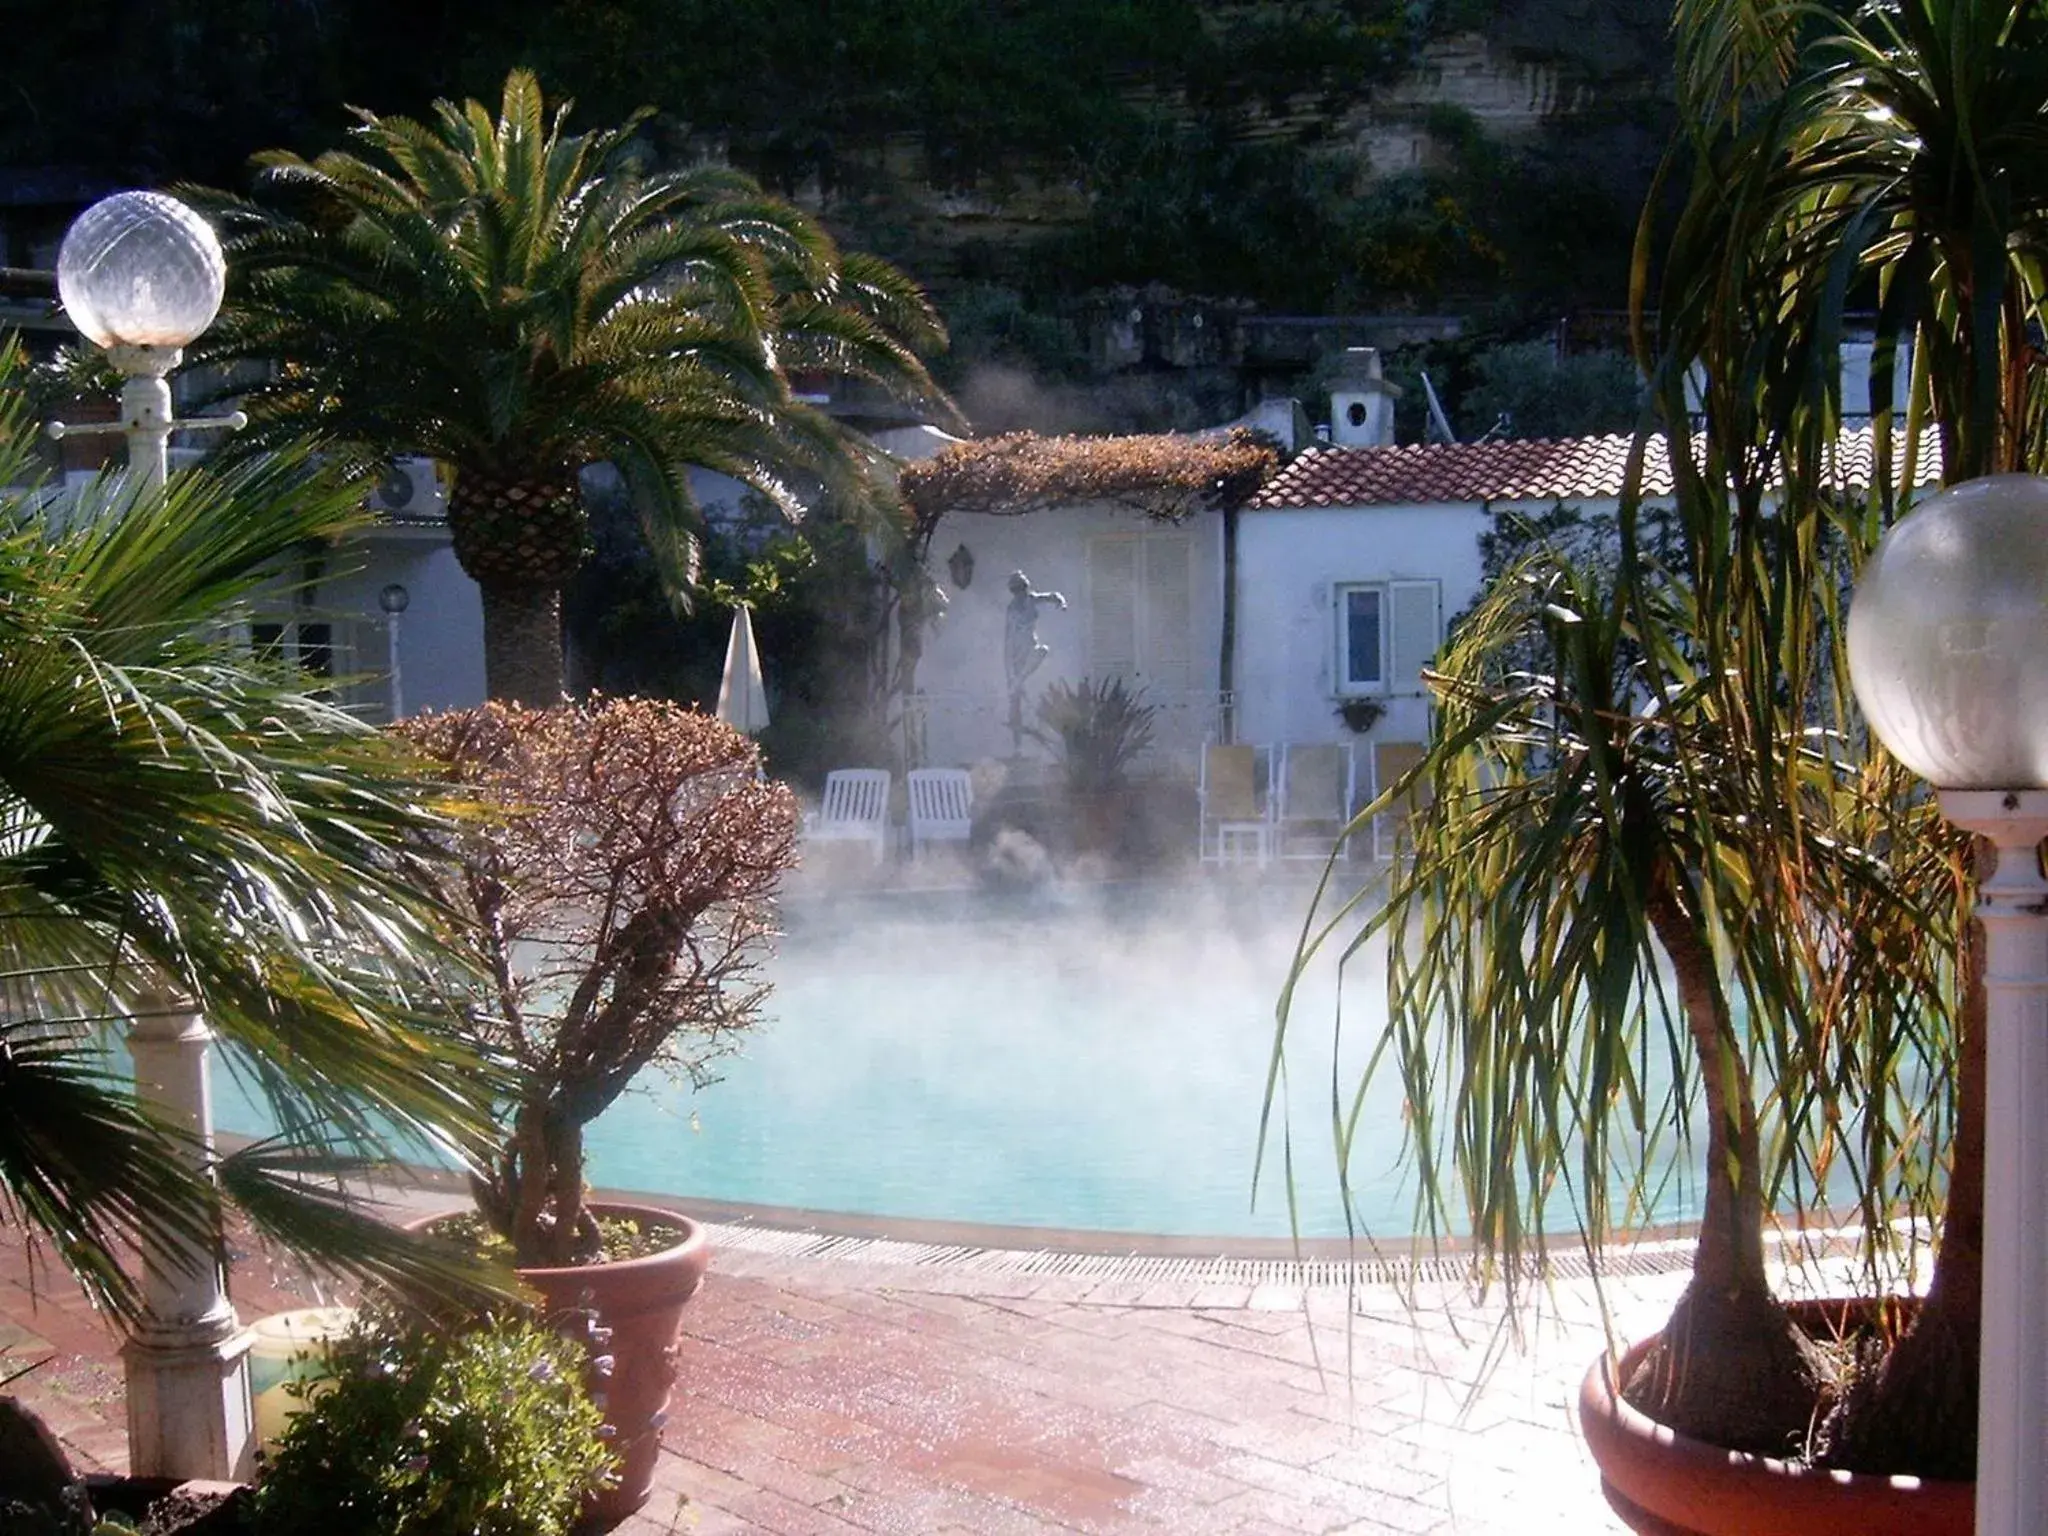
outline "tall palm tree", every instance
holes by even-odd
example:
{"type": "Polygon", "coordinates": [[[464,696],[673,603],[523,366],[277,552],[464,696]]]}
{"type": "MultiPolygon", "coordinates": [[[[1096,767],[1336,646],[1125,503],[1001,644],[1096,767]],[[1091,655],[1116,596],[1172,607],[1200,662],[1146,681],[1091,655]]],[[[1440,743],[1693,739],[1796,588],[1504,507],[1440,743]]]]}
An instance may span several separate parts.
{"type": "Polygon", "coordinates": [[[424,895],[421,862],[450,825],[399,749],[235,644],[233,617],[259,585],[362,518],[352,487],[287,455],[231,471],[181,473],[161,492],[102,478],[65,499],[36,486],[29,420],[9,354],[0,356],[0,747],[0,1221],[43,1234],[96,1302],[131,1317],[140,1304],[131,1255],[138,1241],[218,1255],[222,1193],[262,1233],[356,1275],[451,1274],[443,1262],[367,1215],[336,1180],[349,1169],[408,1147],[471,1156],[486,1145],[496,1072],[459,1043],[448,1024],[470,961],[448,916],[424,895]],[[231,1048],[232,1067],[268,1096],[281,1132],[217,1163],[217,1182],[197,1173],[184,1133],[156,1117],[110,1060],[115,1030],[168,989],[190,999],[231,1048]]]}
{"type": "Polygon", "coordinates": [[[1777,1448],[1798,1423],[1798,1342],[1771,1300],[1756,1235],[1777,1191],[1844,1179],[1879,1244],[1897,1202],[1930,1211],[1942,1195],[1935,1158],[1952,1147],[1944,1239],[1927,1305],[1869,1394],[1828,1429],[1832,1461],[1967,1477],[1973,1462],[1982,1078],[1980,997],[1960,935],[1969,858],[1923,794],[1851,718],[1839,610],[1855,569],[1927,465],[1919,425],[1933,425],[1946,478],[2041,465],[2042,416],[2031,336],[2039,326],[2048,189],[2048,16],[2016,0],[1897,0],[1848,13],[1774,0],[1684,0],[1677,17],[1684,136],[1669,164],[1688,191],[1668,232],[1644,219],[1634,301],[1682,537],[1668,570],[1635,538],[1640,496],[1624,498],[1621,548],[1611,584],[1544,567],[1541,598],[1503,587],[1460,633],[1442,660],[1443,729],[1415,779],[1436,791],[1385,913],[1334,932],[1386,932],[1390,949],[1389,1051],[1418,1107],[1447,1090],[1458,1113],[1436,1139],[1417,1126],[1426,1202],[1442,1214],[1454,1168],[1483,1245],[1511,1260],[1542,1241],[1542,1215],[1560,1192],[1595,1238],[1607,1228],[1616,1131],[1640,1136],[1676,1111],[1645,1109],[1642,1042],[1662,1037],[1672,1083],[1698,1082],[1705,1122],[1704,1210],[1692,1283],[1631,1398],[1671,1424],[1727,1443],[1777,1448]],[[1839,352],[1847,308],[1878,304],[1876,471],[1851,491],[1840,458],[1839,352]],[[1893,374],[1910,341],[1915,365],[1906,432],[1890,419],[1893,374]],[[1513,672],[1534,637],[1548,665],[1513,672]]]}
{"type": "MultiPolygon", "coordinates": [[[[1835,356],[1849,303],[1877,304],[1873,391],[1879,463],[1901,469],[1877,474],[1855,535],[1867,545],[1901,510],[1890,488],[1914,484],[1928,458],[1944,482],[2048,466],[2039,347],[2048,267],[2048,13],[2024,0],[1898,0],[1856,8],[1823,9],[1769,0],[1685,0],[1679,9],[1681,116],[1695,125],[1693,193],[1675,228],[1659,292],[1667,396],[1678,394],[1677,359],[1700,358],[1708,378],[1710,409],[1755,444],[1778,444],[1793,467],[1779,516],[1798,525],[1825,515],[1811,491],[1841,411],[1866,405],[1835,399],[1835,356]],[[1896,374],[1910,348],[1912,370],[1904,432],[1890,410],[1896,374]]],[[[1842,1466],[1908,1466],[1927,1475],[1968,1478],[1974,1471],[1981,1262],[1984,1077],[1980,930],[1970,922],[1959,1028],[1948,1062],[1958,1096],[1943,1233],[1925,1303],[1907,1336],[1836,1426],[1833,1458],[1842,1466]]],[[[1949,892],[1967,910],[1974,884],[1965,868],[1949,892]]]]}
{"type": "Polygon", "coordinates": [[[449,517],[456,555],[483,592],[487,680],[493,697],[546,705],[562,695],[559,593],[585,558],[586,520],[576,480],[581,468],[607,460],[622,471],[671,594],[685,594],[695,570],[697,512],[688,481],[692,467],[724,473],[799,511],[799,488],[818,487],[862,505],[886,499],[862,442],[790,393],[788,374],[809,369],[870,381],[950,411],[918,356],[945,341],[936,313],[904,275],[874,257],[840,252],[816,222],[730,169],[646,172],[641,113],[615,129],[568,135],[565,103],[549,113],[531,73],[509,74],[496,118],[482,104],[438,102],[428,123],[359,111],[355,153],[263,154],[253,200],[191,193],[224,227],[232,280],[223,319],[191,350],[196,361],[277,364],[245,400],[252,424],[234,450],[247,454],[299,436],[372,456],[431,454],[453,470],[449,517]]]}

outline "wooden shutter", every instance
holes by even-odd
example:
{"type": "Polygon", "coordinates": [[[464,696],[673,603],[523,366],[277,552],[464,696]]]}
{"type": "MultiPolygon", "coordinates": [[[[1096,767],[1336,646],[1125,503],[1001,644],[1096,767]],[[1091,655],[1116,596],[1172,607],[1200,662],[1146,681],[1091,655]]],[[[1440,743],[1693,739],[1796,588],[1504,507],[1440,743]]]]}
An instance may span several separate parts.
{"type": "Polygon", "coordinates": [[[1421,672],[1433,659],[1441,640],[1440,584],[1433,580],[1397,580],[1389,584],[1391,618],[1388,627],[1391,642],[1387,682],[1390,693],[1421,693],[1421,672]]]}
{"type": "Polygon", "coordinates": [[[1088,542],[1089,617],[1088,675],[1098,680],[1133,676],[1138,665],[1138,542],[1130,537],[1103,537],[1088,542]]]}
{"type": "Polygon", "coordinates": [[[1155,693],[1184,691],[1192,686],[1193,658],[1193,616],[1191,570],[1191,542],[1184,534],[1148,538],[1142,543],[1143,569],[1140,671],[1148,687],[1155,693]]]}

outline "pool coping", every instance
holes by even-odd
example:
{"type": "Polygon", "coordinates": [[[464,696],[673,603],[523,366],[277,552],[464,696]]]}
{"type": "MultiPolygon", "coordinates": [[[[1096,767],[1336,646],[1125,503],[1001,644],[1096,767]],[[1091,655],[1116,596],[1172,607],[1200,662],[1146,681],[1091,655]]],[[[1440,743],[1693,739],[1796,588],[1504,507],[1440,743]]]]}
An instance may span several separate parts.
{"type": "MultiPolygon", "coordinates": [[[[665,1209],[705,1224],[713,1249],[748,1254],[766,1261],[819,1261],[989,1278],[1050,1278],[1238,1285],[1341,1286],[1469,1283],[1480,1277],[1479,1256],[1467,1239],[1280,1238],[1162,1235],[898,1217],[703,1199],[663,1192],[594,1188],[589,1198],[665,1209]]],[[[1530,1280],[1562,1280],[1657,1276],[1684,1272],[1692,1266],[1695,1224],[1643,1228],[1595,1253],[1569,1234],[1555,1236],[1545,1267],[1524,1266],[1530,1280]]],[[[1837,1214],[1767,1232],[1766,1243],[1781,1263],[1796,1267],[1821,1259],[1854,1258],[1863,1252],[1860,1229],[1837,1214]]],[[[402,1183],[380,1182],[379,1197],[413,1209],[468,1195],[463,1175],[406,1164],[402,1183]]]]}

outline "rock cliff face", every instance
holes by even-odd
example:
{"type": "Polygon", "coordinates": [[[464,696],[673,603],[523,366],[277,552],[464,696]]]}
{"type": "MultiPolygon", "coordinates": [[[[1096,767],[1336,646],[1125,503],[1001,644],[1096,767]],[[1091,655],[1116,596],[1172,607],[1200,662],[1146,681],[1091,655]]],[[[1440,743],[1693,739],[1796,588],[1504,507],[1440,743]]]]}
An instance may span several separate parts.
{"type": "MultiPolygon", "coordinates": [[[[1655,144],[1640,126],[1655,115],[1666,93],[1668,5],[1660,0],[1499,0],[1483,31],[1458,32],[1421,45],[1410,67],[1389,81],[1238,106],[1230,132],[1242,144],[1299,145],[1349,161],[1371,182],[1409,172],[1449,171],[1475,137],[1496,147],[1525,148],[1550,137],[1568,139],[1594,179],[1609,178],[1632,197],[1655,144]]],[[[837,145],[834,184],[812,180],[791,189],[799,200],[857,237],[888,252],[942,291],[962,282],[1015,280],[1033,245],[1078,229],[1087,221],[1100,189],[1069,165],[1055,172],[1021,159],[958,185],[929,156],[917,134],[899,133],[870,143],[837,145]]],[[[1198,114],[1181,95],[1142,90],[1131,99],[1168,122],[1193,123],[1198,114]]]]}

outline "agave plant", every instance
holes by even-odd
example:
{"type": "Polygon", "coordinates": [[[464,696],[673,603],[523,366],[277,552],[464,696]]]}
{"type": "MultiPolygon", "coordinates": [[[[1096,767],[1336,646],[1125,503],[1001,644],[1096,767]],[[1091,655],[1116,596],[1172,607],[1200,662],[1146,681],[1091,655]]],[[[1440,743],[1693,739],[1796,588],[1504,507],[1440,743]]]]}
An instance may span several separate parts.
{"type": "Polygon", "coordinates": [[[887,495],[863,443],[790,392],[788,374],[801,369],[867,380],[950,411],[918,357],[945,341],[937,315],[909,280],[878,258],[840,251],[813,220],[730,169],[646,170],[645,111],[615,129],[568,134],[565,103],[548,112],[534,76],[514,70],[495,118],[483,104],[438,102],[429,122],[358,112],[354,152],[263,154],[253,199],[186,190],[222,226],[232,278],[223,317],[191,351],[197,362],[276,364],[244,398],[251,425],[233,451],[252,454],[300,437],[372,457],[429,454],[453,470],[448,516],[457,557],[483,591],[487,675],[491,696],[546,705],[562,695],[559,593],[586,557],[586,519],[577,482],[580,469],[608,461],[623,474],[670,592],[685,595],[695,574],[698,515],[689,472],[718,471],[798,510],[797,486],[820,485],[854,507],[882,505],[887,495]]]}
{"type": "Polygon", "coordinates": [[[301,679],[267,667],[234,640],[236,606],[314,543],[342,535],[361,516],[350,486],[287,455],[225,474],[183,473],[162,491],[108,478],[61,497],[35,485],[33,440],[11,352],[0,363],[0,569],[0,1177],[0,1218],[45,1237],[95,1302],[131,1318],[141,1306],[134,1247],[219,1255],[222,1196],[261,1233],[350,1274],[389,1277],[476,1275],[386,1228],[351,1198],[338,1176],[404,1148],[472,1152],[483,1146],[496,1072],[454,1038],[448,1004],[468,966],[459,928],[427,897],[413,845],[445,825],[434,795],[392,743],[305,690],[301,679]],[[281,1133],[220,1159],[207,1178],[184,1133],[153,1114],[109,1055],[120,1023],[169,994],[191,1000],[270,1102],[281,1133]]]}

